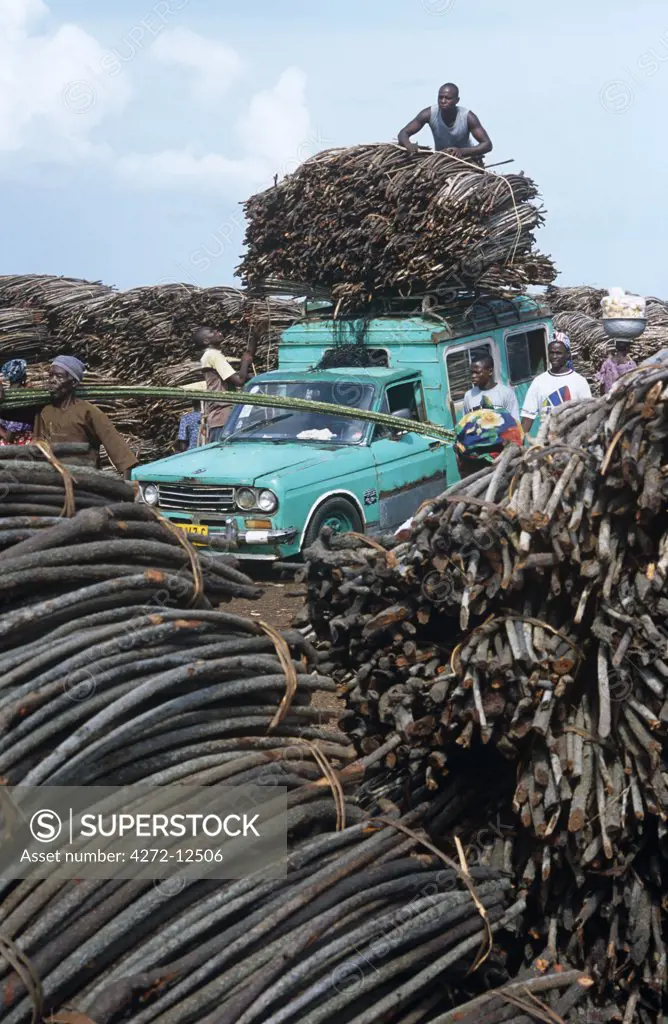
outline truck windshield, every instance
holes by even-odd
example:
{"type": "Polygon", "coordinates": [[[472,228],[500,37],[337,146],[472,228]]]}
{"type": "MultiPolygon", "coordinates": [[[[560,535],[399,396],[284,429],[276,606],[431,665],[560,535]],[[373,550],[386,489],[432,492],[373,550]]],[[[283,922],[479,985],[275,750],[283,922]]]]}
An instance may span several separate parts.
{"type": "MultiPolygon", "coordinates": [[[[294,441],[315,443],[358,444],[363,440],[368,424],[362,420],[301,411],[293,411],[283,408],[270,408],[252,405],[236,405],[222,437],[234,442],[248,440],[294,441]]],[[[303,399],[369,410],[374,400],[374,385],[351,380],[323,381],[317,379],[313,381],[270,381],[254,384],[247,388],[249,393],[303,399]]]]}

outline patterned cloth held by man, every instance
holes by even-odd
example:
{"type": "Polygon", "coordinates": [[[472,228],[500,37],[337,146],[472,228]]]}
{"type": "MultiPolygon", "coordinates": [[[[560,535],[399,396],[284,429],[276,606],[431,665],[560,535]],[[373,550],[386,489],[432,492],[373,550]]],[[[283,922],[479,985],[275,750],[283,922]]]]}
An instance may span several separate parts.
{"type": "MultiPolygon", "coordinates": [[[[456,426],[455,450],[459,459],[493,462],[507,444],[516,444],[522,447],[524,436],[519,424],[507,411],[495,409],[490,405],[485,405],[461,417],[456,426]]],[[[489,401],[483,398],[483,402],[489,401]]]]}

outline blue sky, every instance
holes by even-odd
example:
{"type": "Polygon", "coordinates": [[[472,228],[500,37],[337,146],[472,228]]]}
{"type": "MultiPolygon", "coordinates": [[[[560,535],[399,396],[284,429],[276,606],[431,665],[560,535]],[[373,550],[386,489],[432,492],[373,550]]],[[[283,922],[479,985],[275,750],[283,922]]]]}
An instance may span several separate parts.
{"type": "Polygon", "coordinates": [[[516,0],[326,0],[241,3],[199,0],[0,0],[0,167],[5,241],[0,253],[0,273],[52,273],[100,279],[120,287],[186,279],[201,286],[233,283],[243,239],[242,200],[314,151],[331,146],[392,140],[401,126],[434,99],[439,83],[452,79],[460,85],[463,103],[477,113],[494,141],[494,160],[510,159],[539,183],[548,216],[538,244],[558,262],[561,284],[588,283],[668,296],[664,251],[668,223],[664,187],[668,149],[663,128],[668,82],[668,9],[656,0],[593,4],[564,0],[558,5],[516,0]]]}

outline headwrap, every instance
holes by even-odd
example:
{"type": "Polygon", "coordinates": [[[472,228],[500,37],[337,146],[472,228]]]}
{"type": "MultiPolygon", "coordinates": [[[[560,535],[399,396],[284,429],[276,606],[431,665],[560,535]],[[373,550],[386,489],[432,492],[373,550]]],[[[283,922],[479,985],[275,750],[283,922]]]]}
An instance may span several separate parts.
{"type": "Polygon", "coordinates": [[[0,374],[11,384],[23,384],[26,380],[26,376],[27,362],[22,359],[13,359],[4,363],[0,369],[0,374]]]}
{"type": "Polygon", "coordinates": [[[67,355],[59,355],[53,359],[51,365],[62,369],[73,379],[79,384],[83,378],[86,368],[84,363],[76,357],[67,355]]]}
{"type": "MultiPolygon", "coordinates": [[[[523,434],[520,424],[506,411],[483,406],[463,416],[456,425],[456,433],[455,450],[460,457],[492,462],[500,453],[506,444],[512,443],[523,446],[523,434]]],[[[490,401],[483,397],[483,403],[490,401]]]]}

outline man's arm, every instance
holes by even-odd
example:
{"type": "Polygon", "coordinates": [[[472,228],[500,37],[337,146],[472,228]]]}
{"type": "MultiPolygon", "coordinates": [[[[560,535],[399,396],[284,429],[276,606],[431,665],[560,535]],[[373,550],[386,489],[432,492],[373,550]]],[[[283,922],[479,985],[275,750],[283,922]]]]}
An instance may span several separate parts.
{"type": "Polygon", "coordinates": [[[107,415],[95,406],[91,406],[89,418],[90,427],[98,442],[103,445],[110,459],[118,473],[129,479],[130,470],[140,462],[115,427],[107,415]]]}
{"type": "Polygon", "coordinates": [[[220,350],[207,350],[202,359],[204,365],[204,373],[208,390],[216,390],[211,384],[209,374],[216,374],[219,380],[237,390],[241,389],[252,374],[252,364],[255,357],[257,340],[251,339],[236,372],[220,350]]]}
{"type": "Polygon", "coordinates": [[[252,376],[251,367],[255,356],[255,352],[249,349],[244,354],[240,362],[238,370],[225,380],[230,382],[236,389],[241,389],[248,379],[252,376]]]}
{"type": "Polygon", "coordinates": [[[425,108],[398,133],[398,143],[410,153],[416,153],[418,150],[418,145],[410,141],[412,135],[416,135],[429,121],[431,113],[431,107],[425,108]]]}
{"type": "Polygon", "coordinates": [[[528,434],[538,413],[538,397],[535,379],[531,384],[526,394],[521,412],[521,425],[525,434],[528,434]]]}
{"type": "Polygon", "coordinates": [[[466,415],[472,411],[471,396],[471,390],[465,393],[463,401],[463,414],[466,415]]]}
{"type": "Polygon", "coordinates": [[[33,427],[33,440],[43,440],[45,436],[44,424],[42,414],[38,413],[35,417],[33,427]]]}
{"type": "Polygon", "coordinates": [[[187,437],[188,439],[187,430],[187,423],[185,416],[180,419],[176,444],[176,451],[181,453],[187,450],[187,437]]]}
{"type": "Polygon", "coordinates": [[[507,412],[518,422],[520,422],[520,415],[519,406],[515,392],[511,387],[507,387],[505,407],[507,412]]]}
{"type": "Polygon", "coordinates": [[[469,132],[478,143],[476,147],[470,147],[459,149],[450,149],[446,150],[447,153],[458,156],[462,158],[481,157],[492,151],[493,146],[488,134],[475,114],[469,111],[468,118],[468,124],[469,132]]]}

